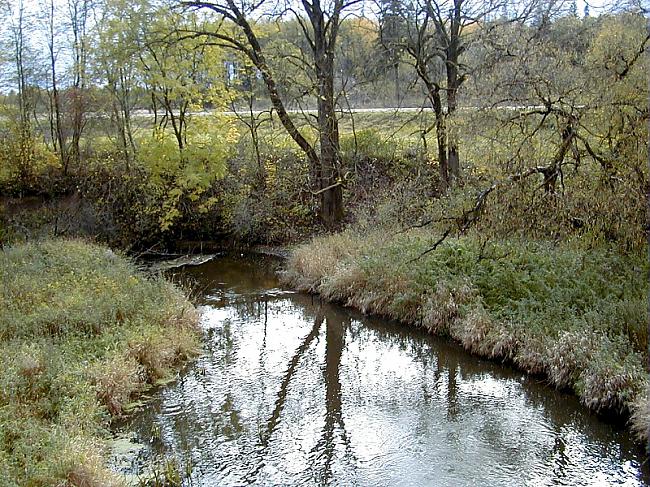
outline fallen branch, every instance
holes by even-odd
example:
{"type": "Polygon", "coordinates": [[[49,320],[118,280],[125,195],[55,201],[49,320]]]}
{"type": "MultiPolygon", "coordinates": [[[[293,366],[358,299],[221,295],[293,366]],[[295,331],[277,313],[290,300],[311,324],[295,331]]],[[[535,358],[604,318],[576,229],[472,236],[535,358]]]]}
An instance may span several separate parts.
{"type": "Polygon", "coordinates": [[[440,244],[442,244],[452,231],[453,227],[449,227],[445,232],[434,245],[417,256],[413,258],[406,263],[407,265],[413,262],[418,260],[429,253],[435,251],[440,244]]]}
{"type": "MultiPolygon", "coordinates": [[[[479,218],[488,196],[499,187],[504,184],[524,179],[534,174],[540,173],[544,175],[546,181],[550,169],[546,167],[536,167],[523,172],[512,175],[501,181],[496,182],[479,193],[472,208],[466,211],[458,218],[446,218],[444,219],[455,220],[459,235],[464,234],[479,218]]],[[[450,226],[445,231],[441,237],[428,249],[406,262],[407,265],[434,251],[444,242],[454,229],[454,226],[450,226]]],[[[429,220],[421,224],[415,225],[409,228],[421,228],[435,221],[442,221],[442,218],[437,220],[429,220]]]]}
{"type": "Polygon", "coordinates": [[[339,181],[340,182],[335,183],[331,185],[321,189],[315,192],[311,191],[312,196],[316,196],[327,191],[339,186],[342,186],[343,183],[339,181]]]}

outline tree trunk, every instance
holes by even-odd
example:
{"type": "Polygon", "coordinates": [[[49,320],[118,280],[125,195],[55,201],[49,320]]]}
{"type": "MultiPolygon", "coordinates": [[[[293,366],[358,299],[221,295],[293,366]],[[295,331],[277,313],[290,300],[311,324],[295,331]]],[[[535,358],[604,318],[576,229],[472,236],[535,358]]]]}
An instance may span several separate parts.
{"type": "Polygon", "coordinates": [[[61,110],[61,102],[57,84],[56,62],[55,41],[55,27],[54,23],[55,11],[54,1],[51,0],[49,12],[49,34],[48,45],[50,57],[51,80],[52,86],[52,104],[51,108],[53,113],[51,114],[53,143],[59,154],[59,158],[62,165],[64,174],[67,174],[68,166],[68,159],[65,136],[63,129],[61,110]]]}
{"type": "Polygon", "coordinates": [[[118,75],[114,77],[111,73],[109,67],[106,74],[108,82],[108,87],[113,99],[113,109],[117,131],[127,170],[130,169],[131,161],[135,159],[136,148],[133,136],[131,121],[131,110],[132,106],[131,97],[131,91],[129,87],[129,77],[124,69],[118,67],[118,75]]]}
{"type": "Polygon", "coordinates": [[[243,14],[235,5],[233,1],[228,1],[231,10],[235,13],[237,25],[241,27],[248,41],[250,48],[243,51],[259,71],[266,86],[270,100],[284,128],[291,137],[307,156],[312,166],[315,170],[319,164],[319,159],[315,150],[301,134],[291,119],[278,90],[276,82],[274,78],[263,54],[262,48],[255,33],[243,14]]]}
{"type": "Polygon", "coordinates": [[[120,147],[127,169],[129,168],[129,151],[127,137],[125,127],[125,122],[123,118],[123,113],[120,105],[121,105],[116,95],[116,86],[110,86],[109,89],[112,93],[114,98],[112,104],[113,116],[115,123],[115,127],[119,141],[120,147]]]}
{"type": "Polygon", "coordinates": [[[18,6],[18,15],[17,24],[12,26],[12,42],[14,50],[13,54],[16,68],[18,88],[18,98],[20,122],[19,123],[19,179],[22,184],[22,188],[26,188],[29,183],[33,151],[32,135],[32,127],[30,117],[30,112],[33,104],[28,89],[28,83],[25,62],[25,41],[24,6],[22,0],[18,6]]]}
{"type": "Polygon", "coordinates": [[[83,99],[84,95],[81,87],[71,87],[70,92],[71,118],[71,128],[72,134],[70,143],[69,160],[72,161],[78,165],[80,158],[80,144],[84,121],[84,103],[83,99]]]}
{"type": "MultiPolygon", "coordinates": [[[[450,175],[450,180],[457,180],[460,176],[460,166],[457,131],[452,127],[448,134],[448,163],[450,175]]],[[[448,72],[448,85],[447,112],[446,116],[451,118],[456,110],[457,106],[456,98],[458,89],[457,82],[457,69],[452,69],[453,73],[450,77],[448,72]]]]}
{"type": "Polygon", "coordinates": [[[556,189],[556,185],[558,178],[561,174],[561,166],[568,151],[573,143],[575,136],[575,131],[573,127],[575,121],[574,117],[568,117],[565,126],[561,132],[562,142],[557,151],[551,164],[545,168],[540,168],[540,172],[544,175],[543,185],[546,193],[555,193],[556,189]]]}
{"type": "Polygon", "coordinates": [[[397,61],[394,65],[394,74],[395,104],[395,108],[399,107],[401,102],[400,97],[399,74],[399,64],[397,61]]]}
{"type": "Polygon", "coordinates": [[[334,51],[340,20],[341,13],[346,6],[343,0],[337,0],[333,2],[331,15],[328,19],[322,8],[320,0],[302,0],[302,4],[313,29],[313,38],[305,31],[305,36],[310,45],[314,58],[319,91],[318,110],[318,121],[320,136],[320,157],[314,147],[303,136],[293,122],[286,109],[277,88],[276,82],[265,59],[261,45],[244,11],[235,0],[225,0],[223,4],[187,1],[185,5],[211,9],[234,22],[241,29],[247,40],[247,46],[241,40],[219,32],[206,34],[226,43],[247,56],[261,73],[272,105],[285,129],[306,155],[311,165],[311,175],[319,190],[321,217],[326,226],[334,227],[341,221],[343,214],[342,191],[339,180],[340,172],[339,136],[334,105],[334,51]]]}
{"type": "Polygon", "coordinates": [[[56,81],[56,75],[54,69],[54,61],[53,59],[52,70],[52,95],[54,115],[54,124],[56,140],[58,147],[59,156],[63,167],[64,174],[67,174],[68,162],[68,157],[62,121],[60,98],[56,81]]]}
{"type": "Polygon", "coordinates": [[[73,66],[74,80],[70,90],[71,130],[70,148],[67,155],[68,162],[73,162],[78,165],[80,161],[80,142],[85,125],[86,99],[87,51],[86,38],[86,24],[90,9],[90,3],[86,0],[74,0],[68,2],[70,27],[73,37],[72,51],[73,55],[73,66]]]}
{"type": "Polygon", "coordinates": [[[436,119],[436,134],[438,157],[440,181],[441,185],[441,190],[444,191],[449,187],[449,168],[447,154],[447,135],[445,114],[443,113],[439,90],[436,90],[432,93],[429,94],[436,119]]]}
{"type": "Polygon", "coordinates": [[[447,136],[446,117],[442,106],[442,102],[440,94],[441,89],[439,85],[431,80],[426,70],[426,66],[419,57],[416,60],[416,66],[417,74],[424,83],[427,89],[427,94],[431,103],[435,118],[437,147],[441,190],[444,192],[448,189],[450,183],[447,150],[447,136]]]}
{"type": "MultiPolygon", "coordinates": [[[[447,84],[447,116],[452,118],[457,108],[457,94],[462,80],[459,74],[460,34],[460,28],[462,20],[461,13],[461,7],[464,0],[454,0],[454,7],[450,24],[449,41],[447,48],[445,66],[446,64],[447,84]]],[[[450,176],[451,180],[457,180],[460,176],[460,166],[458,140],[458,136],[456,132],[452,127],[448,134],[448,160],[450,176]]]]}
{"type": "Polygon", "coordinates": [[[318,120],[320,139],[320,177],[321,217],[326,226],[334,227],[343,219],[342,189],[340,185],[340,166],[339,155],[340,151],[338,123],[335,112],[334,95],[334,62],[332,53],[323,47],[315,51],[317,75],[319,87],[318,106],[318,120]]]}

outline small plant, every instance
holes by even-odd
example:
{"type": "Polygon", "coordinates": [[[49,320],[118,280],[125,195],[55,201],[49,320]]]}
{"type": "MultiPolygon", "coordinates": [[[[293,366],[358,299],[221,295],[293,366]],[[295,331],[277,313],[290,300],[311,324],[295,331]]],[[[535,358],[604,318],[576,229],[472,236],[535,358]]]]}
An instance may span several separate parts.
{"type": "MultiPolygon", "coordinates": [[[[144,476],[138,478],[138,483],[139,487],[181,487],[183,483],[183,477],[181,473],[181,468],[178,461],[173,458],[165,458],[154,463],[151,467],[150,471],[144,476]]],[[[188,474],[187,465],[184,473],[188,474]]],[[[191,474],[191,467],[188,473],[191,474]]]]}

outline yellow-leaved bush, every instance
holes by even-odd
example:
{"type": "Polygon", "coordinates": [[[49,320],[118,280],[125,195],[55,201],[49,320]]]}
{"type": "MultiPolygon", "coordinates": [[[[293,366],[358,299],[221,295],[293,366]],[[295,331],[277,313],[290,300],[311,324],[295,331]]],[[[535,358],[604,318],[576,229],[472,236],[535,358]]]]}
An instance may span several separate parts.
{"type": "Polygon", "coordinates": [[[195,210],[204,214],[216,203],[217,199],[206,195],[214,183],[226,175],[227,159],[231,156],[239,136],[234,124],[223,116],[197,117],[189,127],[186,144],[180,150],[174,135],[162,130],[155,130],[151,135],[140,142],[139,160],[149,176],[151,188],[162,200],[162,206],[153,207],[148,210],[157,214],[161,231],[167,231],[183,214],[183,202],[189,201],[195,210]]]}
{"type": "Polygon", "coordinates": [[[12,108],[5,105],[0,105],[0,187],[4,193],[18,193],[31,190],[44,180],[48,174],[60,168],[60,160],[54,152],[35,136],[31,126],[21,126],[18,115],[12,108]]]}

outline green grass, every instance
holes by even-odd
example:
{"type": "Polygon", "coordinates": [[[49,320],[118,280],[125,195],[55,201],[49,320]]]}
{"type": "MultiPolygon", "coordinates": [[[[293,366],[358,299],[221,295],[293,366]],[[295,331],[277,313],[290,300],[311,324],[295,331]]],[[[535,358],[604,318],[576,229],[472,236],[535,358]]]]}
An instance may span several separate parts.
{"type": "Polygon", "coordinates": [[[574,391],[588,408],[598,412],[611,411],[625,415],[632,413],[633,428],[641,440],[647,437],[647,383],[648,338],[647,325],[648,265],[644,254],[624,255],[605,249],[585,251],[574,247],[511,240],[491,241],[487,245],[474,236],[447,240],[434,251],[418,259],[421,253],[432,246],[440,235],[415,230],[387,238],[386,233],[362,235],[349,230],[340,234],[318,238],[294,251],[284,277],[288,283],[302,290],[320,293],[328,298],[362,310],[426,328],[433,333],[451,337],[475,354],[512,363],[529,373],[545,375],[551,384],[574,391]]]}
{"type": "Polygon", "coordinates": [[[0,388],[0,486],[72,486],[119,485],[119,480],[107,470],[103,456],[107,427],[112,418],[126,413],[137,395],[159,380],[171,376],[179,365],[198,351],[199,343],[196,329],[197,315],[180,291],[161,278],[150,278],[139,272],[133,263],[107,249],[78,241],[55,240],[9,247],[0,252],[0,342],[2,346],[0,388]]]}

